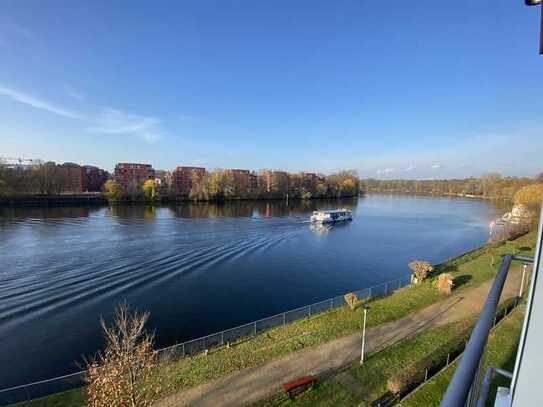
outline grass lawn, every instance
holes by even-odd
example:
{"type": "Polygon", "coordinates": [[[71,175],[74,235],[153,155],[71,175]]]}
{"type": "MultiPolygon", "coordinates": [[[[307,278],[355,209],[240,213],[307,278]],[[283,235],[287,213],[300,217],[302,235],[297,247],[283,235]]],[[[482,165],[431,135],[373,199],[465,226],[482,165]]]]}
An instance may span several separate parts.
{"type": "MultiPolygon", "coordinates": [[[[269,399],[255,403],[252,407],[321,406],[367,406],[387,392],[387,380],[409,366],[419,366],[422,373],[425,369],[419,362],[423,360],[427,361],[430,354],[434,358],[446,357],[449,348],[443,344],[453,344],[468,337],[475,320],[471,319],[454,323],[424,332],[414,337],[400,342],[368,358],[363,367],[356,364],[335,376],[321,381],[311,390],[291,401],[285,394],[279,394],[269,399]],[[343,379],[348,375],[348,380],[343,379]]],[[[518,308],[491,333],[487,353],[487,364],[512,369],[523,317],[522,309],[518,308]]],[[[401,406],[438,406],[454,370],[449,368],[432,380],[402,403],[401,406]]],[[[498,386],[494,382],[494,389],[498,386]]]]}
{"type": "MultiPolygon", "coordinates": [[[[490,335],[487,347],[485,361],[485,369],[490,366],[499,367],[509,371],[513,371],[517,348],[523,321],[523,311],[520,307],[509,317],[504,320],[490,335]]],[[[444,393],[451,379],[457,364],[455,363],[450,367],[439,375],[431,380],[424,386],[404,401],[401,405],[413,407],[418,406],[438,406],[444,393]]],[[[493,380],[487,405],[493,407],[497,386],[509,386],[510,380],[500,376],[500,377],[493,380]]]]}
{"type": "MultiPolygon", "coordinates": [[[[213,350],[207,355],[202,354],[161,364],[156,380],[160,385],[160,393],[161,397],[228,375],[245,368],[257,366],[275,358],[303,348],[320,344],[359,331],[363,312],[359,309],[353,312],[345,307],[340,308],[306,319],[293,322],[284,327],[274,329],[235,344],[229,348],[225,347],[213,350]]],[[[369,327],[400,318],[412,312],[423,308],[443,298],[428,280],[416,286],[404,288],[387,297],[370,300],[372,308],[371,317],[368,321],[369,327]]],[[[449,261],[437,267],[437,272],[449,272],[455,276],[458,290],[481,283],[494,277],[499,264],[490,265],[490,255],[481,249],[449,261]]],[[[33,406],[81,405],[84,398],[82,388],[21,404],[33,406]]],[[[536,233],[532,232],[513,241],[503,244],[494,250],[496,263],[499,263],[501,254],[515,252],[529,255],[535,245],[536,233]]]]}
{"type": "Polygon", "coordinates": [[[427,356],[443,348],[443,344],[455,339],[467,337],[474,320],[466,320],[430,330],[416,336],[393,345],[384,350],[369,357],[362,367],[356,363],[350,368],[333,377],[322,381],[312,390],[293,400],[289,400],[287,396],[282,394],[267,400],[256,403],[255,406],[261,407],[268,406],[331,406],[335,405],[350,406],[366,406],[387,392],[387,382],[390,377],[398,373],[404,367],[412,365],[427,356]],[[341,378],[347,375],[347,380],[341,378]],[[352,383],[348,387],[346,383],[352,383]]]}

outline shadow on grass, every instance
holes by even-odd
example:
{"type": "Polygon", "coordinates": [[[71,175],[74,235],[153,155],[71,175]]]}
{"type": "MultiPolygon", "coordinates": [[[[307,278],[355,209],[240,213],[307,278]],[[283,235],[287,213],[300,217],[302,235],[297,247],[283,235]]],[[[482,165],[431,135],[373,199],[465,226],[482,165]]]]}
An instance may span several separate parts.
{"type": "Polygon", "coordinates": [[[444,264],[437,266],[434,270],[434,271],[429,274],[429,277],[436,277],[440,274],[445,273],[452,273],[458,270],[458,266],[455,264],[444,264]]]}
{"type": "Polygon", "coordinates": [[[454,281],[455,288],[458,288],[466,284],[470,281],[471,281],[473,277],[470,275],[462,275],[455,278],[454,281]]]}

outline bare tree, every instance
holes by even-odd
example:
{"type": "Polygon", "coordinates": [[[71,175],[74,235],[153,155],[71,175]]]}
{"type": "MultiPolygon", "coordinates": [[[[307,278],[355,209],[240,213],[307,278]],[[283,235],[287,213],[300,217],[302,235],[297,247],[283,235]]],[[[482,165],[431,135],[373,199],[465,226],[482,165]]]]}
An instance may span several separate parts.
{"type": "Polygon", "coordinates": [[[145,332],[144,326],[149,317],[149,313],[139,314],[131,311],[125,302],[117,307],[113,326],[107,326],[102,318],[101,323],[107,344],[104,351],[97,354],[95,358],[87,364],[88,374],[88,405],[94,407],[116,406],[121,407],[127,406],[134,407],[147,406],[152,403],[157,391],[148,385],[150,377],[157,364],[156,352],[153,347],[154,335],[145,332]]]}

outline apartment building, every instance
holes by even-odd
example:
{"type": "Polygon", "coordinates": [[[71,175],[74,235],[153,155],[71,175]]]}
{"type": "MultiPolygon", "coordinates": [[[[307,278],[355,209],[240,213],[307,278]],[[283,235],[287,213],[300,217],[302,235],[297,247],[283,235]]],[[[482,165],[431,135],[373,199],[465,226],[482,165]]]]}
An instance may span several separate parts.
{"type": "Polygon", "coordinates": [[[189,195],[194,184],[203,182],[206,173],[206,169],[202,167],[184,166],[178,166],[172,175],[172,184],[176,191],[180,195],[187,196],[189,195]]]}
{"type": "Polygon", "coordinates": [[[115,180],[120,184],[125,191],[132,192],[138,191],[146,180],[154,178],[155,172],[151,164],[129,163],[118,163],[115,167],[114,176],[115,180]]]}

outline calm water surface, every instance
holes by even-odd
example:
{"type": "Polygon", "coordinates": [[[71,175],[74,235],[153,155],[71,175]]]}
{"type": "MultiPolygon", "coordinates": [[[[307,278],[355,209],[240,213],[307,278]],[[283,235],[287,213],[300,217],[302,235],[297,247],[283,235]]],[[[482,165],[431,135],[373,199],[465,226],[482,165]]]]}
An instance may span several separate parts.
{"type": "Polygon", "coordinates": [[[84,354],[94,353],[102,344],[99,322],[100,316],[109,319],[116,304],[124,300],[138,309],[151,311],[150,329],[156,329],[158,347],[204,335],[353,290],[380,283],[409,273],[407,263],[415,258],[438,262],[481,244],[487,239],[489,221],[502,213],[495,206],[481,201],[416,197],[371,195],[365,198],[339,201],[241,202],[222,204],[193,204],[156,208],[128,206],[109,208],[0,209],[0,367],[0,389],[75,371],[84,354]],[[328,229],[315,229],[307,222],[312,209],[348,207],[354,210],[354,221],[328,229]]]}

